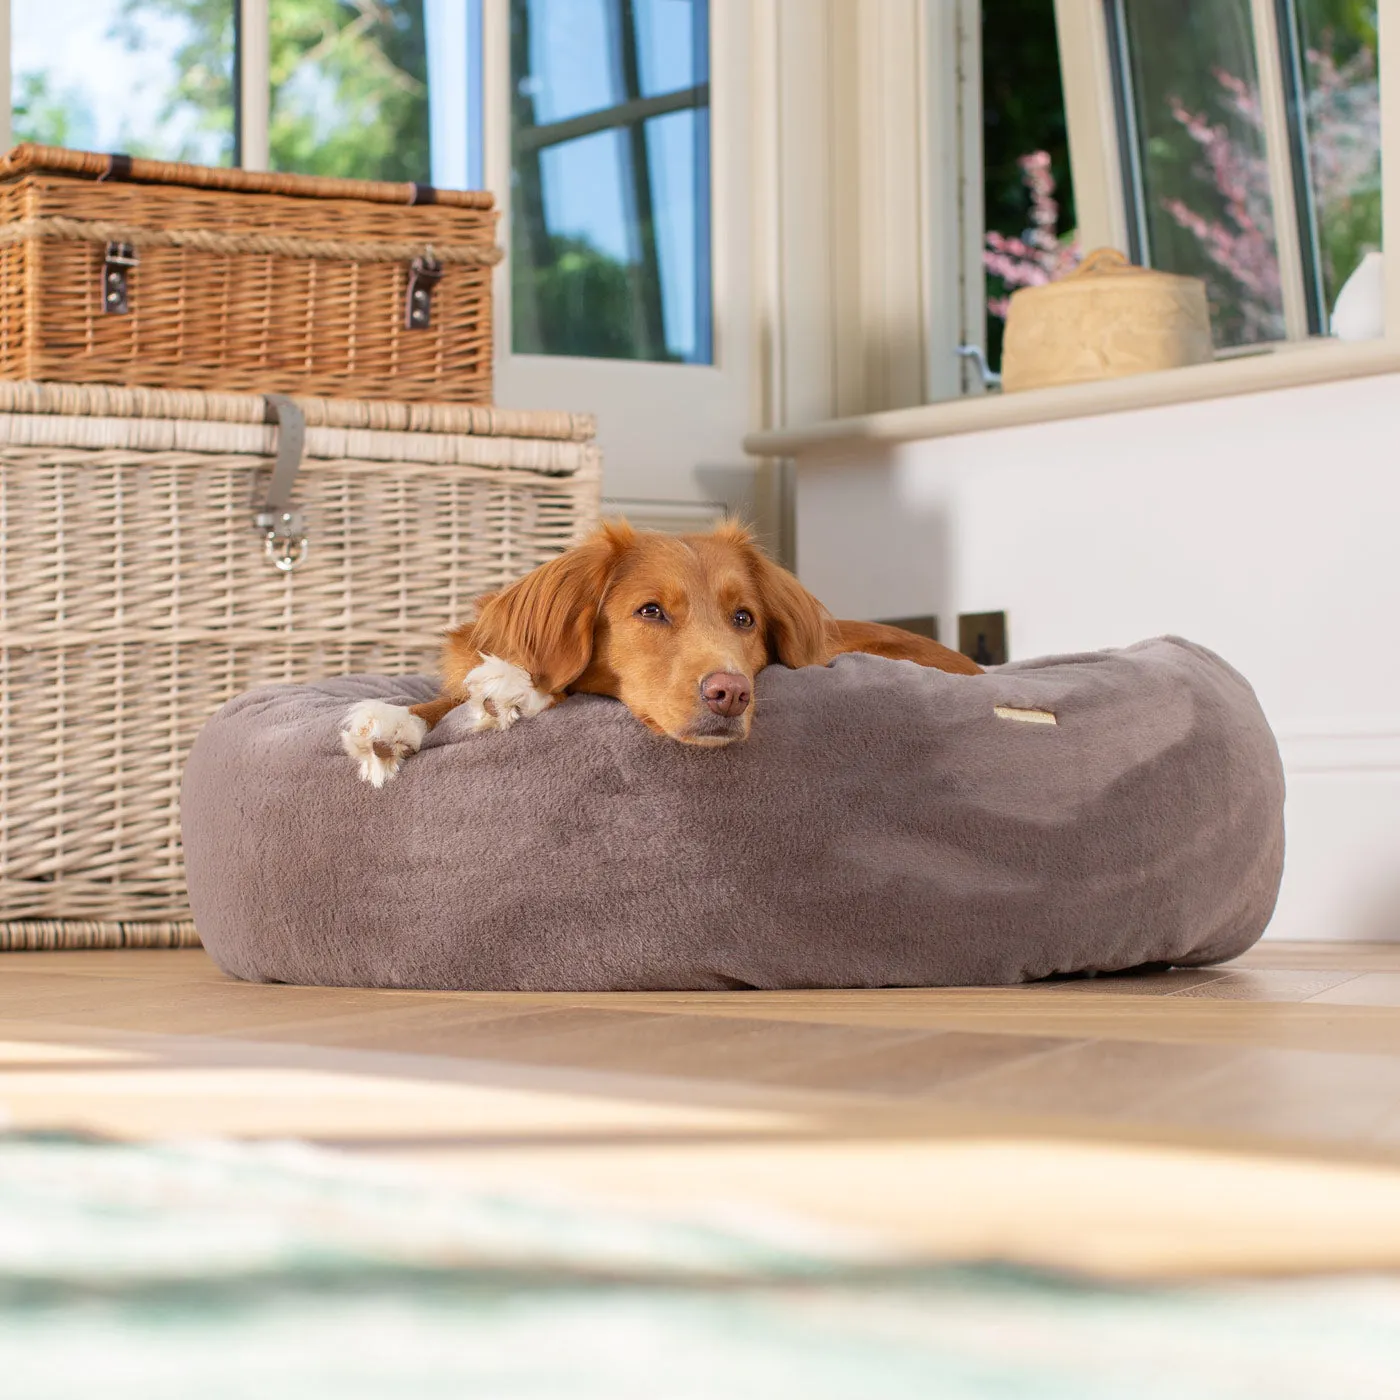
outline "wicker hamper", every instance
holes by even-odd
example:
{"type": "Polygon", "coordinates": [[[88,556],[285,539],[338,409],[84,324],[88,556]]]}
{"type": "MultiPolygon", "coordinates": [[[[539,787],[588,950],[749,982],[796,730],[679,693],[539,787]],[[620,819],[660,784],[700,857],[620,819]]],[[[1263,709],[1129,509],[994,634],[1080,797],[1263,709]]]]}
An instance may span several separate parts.
{"type": "Polygon", "coordinates": [[[432,667],[441,632],[479,592],[499,586],[572,545],[598,517],[600,473],[591,420],[581,415],[380,402],[299,400],[294,407],[253,396],[0,382],[0,948],[177,944],[195,941],[185,896],[179,840],[178,794],[184,756],[203,722],[226,698],[261,683],[355,672],[407,672],[432,667]],[[298,407],[305,419],[304,449],[283,527],[269,527],[265,512],[273,455],[295,444],[298,407]]]}
{"type": "Polygon", "coordinates": [[[0,378],[486,404],[492,387],[491,284],[496,218],[490,193],[183,165],[25,145],[0,160],[0,378]]]}

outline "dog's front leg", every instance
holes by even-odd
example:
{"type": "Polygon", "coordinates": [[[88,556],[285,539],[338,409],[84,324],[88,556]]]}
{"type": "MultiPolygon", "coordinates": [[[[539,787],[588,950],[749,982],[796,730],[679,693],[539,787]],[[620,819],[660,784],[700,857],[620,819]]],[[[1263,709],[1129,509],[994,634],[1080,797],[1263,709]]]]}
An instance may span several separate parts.
{"type": "Polygon", "coordinates": [[[518,719],[531,717],[550,707],[559,697],[536,689],[528,672],[498,658],[482,654],[479,663],[464,674],[460,683],[433,700],[409,707],[382,700],[360,700],[348,713],[342,725],[341,740],[346,753],[357,762],[361,779],[380,789],[395,776],[405,758],[419,751],[425,737],[451,710],[465,705],[472,730],[480,731],[509,729],[518,719]]]}
{"type": "Polygon", "coordinates": [[[530,672],[497,656],[479,651],[480,662],[465,672],[461,683],[472,728],[477,731],[509,729],[518,719],[533,717],[556,703],[561,696],[536,688],[530,672]]]}
{"type": "Polygon", "coordinates": [[[396,775],[403,759],[419,750],[428,731],[439,716],[429,718],[414,712],[429,706],[411,708],[386,701],[371,699],[356,703],[344,718],[341,733],[342,748],[358,764],[360,777],[376,788],[381,788],[396,775]]]}

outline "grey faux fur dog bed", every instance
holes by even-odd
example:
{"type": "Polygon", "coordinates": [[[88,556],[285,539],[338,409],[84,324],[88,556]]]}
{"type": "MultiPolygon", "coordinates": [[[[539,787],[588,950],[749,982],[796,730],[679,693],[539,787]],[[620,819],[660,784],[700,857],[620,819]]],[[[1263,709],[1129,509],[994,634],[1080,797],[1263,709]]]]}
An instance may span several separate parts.
{"type": "Polygon", "coordinates": [[[429,988],[558,990],[861,987],[1015,983],[1052,974],[1228,960],[1260,937],[1274,908],[1283,857],[1283,782],[1276,744],[1248,683],[1211,652],[1173,638],[1116,651],[1023,662],[971,679],[868,656],[842,656],[828,667],[763,671],[752,739],[724,750],[691,748],[647,732],[618,701],[580,696],[505,733],[468,734],[449,716],[382,792],[362,783],[339,745],[340,721],[353,700],[373,695],[413,703],[436,692],[428,679],[363,677],[257,690],[228,703],[205,727],[187,763],[182,825],[192,907],[205,946],[225,971],[253,981],[429,988]]]}

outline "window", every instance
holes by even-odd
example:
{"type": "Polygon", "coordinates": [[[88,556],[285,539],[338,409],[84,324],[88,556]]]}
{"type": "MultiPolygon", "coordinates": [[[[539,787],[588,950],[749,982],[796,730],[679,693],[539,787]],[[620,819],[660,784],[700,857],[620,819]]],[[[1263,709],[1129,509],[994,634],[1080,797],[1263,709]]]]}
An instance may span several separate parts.
{"type": "Polygon", "coordinates": [[[1379,94],[1376,73],[1377,7],[1373,0],[1281,0],[1271,7],[1243,0],[1112,0],[1108,7],[1126,194],[1128,242],[1136,261],[1205,278],[1217,346],[1225,348],[1323,333],[1340,287],[1380,236],[1379,94]]]}
{"type": "Polygon", "coordinates": [[[1324,313],[1334,305],[1340,288],[1368,252],[1379,249],[1381,241],[1380,103],[1377,64],[1377,4],[1340,6],[1332,0],[1295,0],[1291,50],[1292,112],[1306,202],[1307,236],[1315,262],[1312,270],[1324,313]]]}
{"type": "Polygon", "coordinates": [[[1189,5],[1148,0],[1118,0],[1115,6],[1124,166],[1127,173],[1130,253],[1135,261],[1203,278],[1207,283],[1216,345],[1229,346],[1284,339],[1285,327],[1277,233],[1280,200],[1271,178],[1250,0],[1209,0],[1189,5]]]}
{"type": "Polygon", "coordinates": [[[271,169],[352,178],[431,183],[445,187],[475,187],[481,185],[481,0],[265,0],[267,30],[267,164],[271,169]]]}
{"type": "Polygon", "coordinates": [[[987,283],[986,357],[990,366],[998,371],[1009,295],[1019,287],[1043,284],[1069,272],[1080,259],[1054,10],[1042,0],[984,0],[981,13],[983,182],[985,250],[983,260],[987,283]]]}
{"type": "Polygon", "coordinates": [[[251,6],[232,0],[12,0],[12,127],[16,139],[212,164],[242,163],[304,173],[472,187],[481,184],[481,0],[265,0],[251,6]],[[258,43],[243,29],[246,22],[259,28],[258,43]],[[261,132],[250,150],[248,135],[261,132]]]}
{"type": "Polygon", "coordinates": [[[346,4],[333,0],[311,5],[302,0],[271,0],[269,11],[269,163],[273,169],[370,179],[427,181],[430,168],[427,38],[424,0],[383,0],[379,3],[346,4]]]}
{"type": "Polygon", "coordinates": [[[709,21],[707,0],[511,0],[512,164],[512,334],[516,352],[709,364],[712,358],[709,228],[709,21]]]}
{"type": "Polygon", "coordinates": [[[236,142],[234,115],[234,0],[31,0],[10,5],[12,132],[15,140],[225,165],[234,162],[236,142]]]}
{"type": "MultiPolygon", "coordinates": [[[[1143,265],[1202,278],[1207,288],[1217,353],[1228,353],[1329,334],[1341,290],[1381,243],[1382,183],[1378,0],[1054,0],[958,0],[957,52],[942,30],[934,81],[956,86],[960,100],[939,120],[960,122],[961,184],[933,176],[944,197],[934,216],[957,204],[963,297],[954,322],[952,298],[933,301],[935,351],[981,340],[991,369],[999,369],[1003,321],[1012,292],[1066,275],[1092,246],[1115,245],[1143,265]],[[977,313],[983,286],[987,311],[985,338],[977,313]]],[[[1354,335],[1379,333],[1378,270],[1373,259],[1348,294],[1354,335]]],[[[957,380],[941,370],[931,378],[934,396],[957,391],[957,380]]],[[[960,381],[963,393],[982,386],[969,362],[960,381]]],[[[943,14],[944,0],[929,0],[929,14],[943,14]]]]}

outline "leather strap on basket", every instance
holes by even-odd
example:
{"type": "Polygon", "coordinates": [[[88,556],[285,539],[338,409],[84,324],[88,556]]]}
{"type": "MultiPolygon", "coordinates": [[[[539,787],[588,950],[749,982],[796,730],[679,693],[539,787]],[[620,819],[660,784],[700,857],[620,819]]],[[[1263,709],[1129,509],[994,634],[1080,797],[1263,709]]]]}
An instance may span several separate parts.
{"type": "Polygon", "coordinates": [[[108,180],[123,181],[131,178],[133,167],[133,157],[124,153],[110,153],[107,158],[108,163],[105,172],[98,177],[97,184],[108,180]]]}
{"type": "Polygon", "coordinates": [[[265,556],[280,571],[290,573],[303,562],[309,550],[303,514],[292,507],[292,494],[303,457],[306,425],[302,410],[289,398],[278,393],[264,396],[278,424],[277,451],[273,470],[263,505],[254,515],[254,526],[263,534],[265,556]]]}

